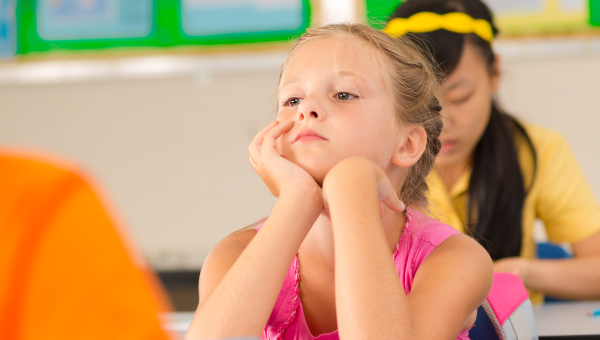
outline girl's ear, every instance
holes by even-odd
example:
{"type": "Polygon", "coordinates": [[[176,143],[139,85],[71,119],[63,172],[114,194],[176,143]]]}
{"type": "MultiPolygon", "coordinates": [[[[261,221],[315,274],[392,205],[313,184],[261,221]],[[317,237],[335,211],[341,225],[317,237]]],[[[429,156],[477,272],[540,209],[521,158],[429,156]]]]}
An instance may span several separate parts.
{"type": "Polygon", "coordinates": [[[427,135],[425,130],[422,126],[412,125],[405,125],[406,132],[406,136],[401,145],[396,150],[393,156],[392,161],[393,164],[399,167],[406,168],[413,166],[421,157],[425,149],[427,141],[427,135]]]}

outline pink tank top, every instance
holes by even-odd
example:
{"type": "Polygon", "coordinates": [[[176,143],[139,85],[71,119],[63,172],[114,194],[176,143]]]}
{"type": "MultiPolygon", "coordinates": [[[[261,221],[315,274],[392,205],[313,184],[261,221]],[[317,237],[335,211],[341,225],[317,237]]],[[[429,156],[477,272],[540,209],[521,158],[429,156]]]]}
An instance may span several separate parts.
{"type": "MultiPolygon", "coordinates": [[[[407,294],[411,291],[413,279],[419,266],[432,251],[450,236],[461,233],[451,227],[433,219],[427,217],[416,210],[409,207],[406,214],[407,220],[405,227],[393,254],[393,260],[400,279],[407,294]]],[[[302,304],[299,297],[299,265],[298,258],[294,257],[273,310],[261,338],[271,340],[339,340],[338,331],[322,334],[315,336],[310,332],[304,316],[302,304]]],[[[456,340],[468,340],[468,331],[461,331],[456,340]]],[[[261,226],[257,226],[256,231],[260,230],[261,226]]]]}

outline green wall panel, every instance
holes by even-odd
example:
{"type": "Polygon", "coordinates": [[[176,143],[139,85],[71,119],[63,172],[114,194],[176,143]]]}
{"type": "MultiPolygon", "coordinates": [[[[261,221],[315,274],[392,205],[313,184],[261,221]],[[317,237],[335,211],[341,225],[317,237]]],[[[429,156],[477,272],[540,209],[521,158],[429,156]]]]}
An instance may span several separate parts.
{"type": "MultiPolygon", "coordinates": [[[[62,14],[68,24],[69,12],[64,10],[65,14],[55,10],[54,17],[44,11],[43,3],[36,2],[49,0],[19,0],[17,6],[18,45],[17,50],[19,54],[65,50],[89,50],[114,48],[163,47],[193,45],[220,45],[288,40],[304,32],[310,23],[311,10],[309,0],[299,0],[298,13],[293,25],[280,29],[275,25],[260,27],[256,30],[240,31],[245,28],[237,24],[238,30],[211,31],[206,29],[190,33],[184,30],[182,16],[182,1],[193,4],[202,2],[190,0],[134,0],[141,6],[145,6],[144,1],[152,2],[145,12],[151,25],[145,30],[143,17],[137,25],[131,25],[131,20],[121,22],[105,20],[106,36],[102,36],[102,29],[92,23],[74,22],[72,32],[65,29],[59,19],[62,14]],[[123,34],[119,36],[119,28],[123,34]],[[129,32],[134,36],[126,36],[129,32]]],[[[124,1],[128,1],[130,15],[133,0],[101,0],[99,2],[113,6],[112,10],[124,1]]],[[[231,16],[232,26],[243,19],[238,12],[237,21],[234,12],[231,16]]],[[[83,18],[98,19],[86,12],[83,18]]],[[[110,12],[99,7],[98,12],[110,12]]],[[[284,0],[290,3],[295,0],[284,0]]],[[[62,0],[74,2],[78,0],[62,0]]],[[[227,21],[231,17],[224,17],[227,21]]]]}
{"type": "Polygon", "coordinates": [[[384,27],[387,20],[393,13],[395,10],[403,1],[399,0],[364,0],[366,1],[365,5],[367,20],[368,23],[373,27],[380,29],[384,27]]]}
{"type": "Polygon", "coordinates": [[[600,26],[600,0],[589,0],[590,20],[589,19],[590,24],[596,26],[600,26]]]}

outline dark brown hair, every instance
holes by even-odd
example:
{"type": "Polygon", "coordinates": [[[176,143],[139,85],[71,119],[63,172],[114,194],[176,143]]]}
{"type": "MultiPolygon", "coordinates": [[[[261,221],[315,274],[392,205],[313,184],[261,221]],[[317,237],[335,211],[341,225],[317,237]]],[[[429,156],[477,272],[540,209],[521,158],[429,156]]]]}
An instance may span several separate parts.
{"type": "MultiPolygon", "coordinates": [[[[523,136],[531,149],[533,156],[534,170],[536,166],[536,153],[530,138],[522,125],[513,117],[503,112],[496,102],[492,99],[490,120],[474,151],[474,162],[468,192],[469,197],[467,230],[489,253],[493,260],[520,255],[522,242],[522,210],[527,193],[520,166],[515,141],[515,134],[523,136]]],[[[460,61],[465,43],[472,44],[480,54],[491,72],[495,57],[490,43],[473,34],[461,34],[443,30],[412,35],[425,41],[425,47],[430,50],[446,75],[450,75],[454,70],[460,61]]],[[[494,36],[498,33],[492,14],[488,7],[481,0],[410,0],[399,6],[392,17],[407,18],[416,13],[425,11],[443,14],[454,12],[463,12],[476,19],[484,19],[493,26],[494,36]]]]}

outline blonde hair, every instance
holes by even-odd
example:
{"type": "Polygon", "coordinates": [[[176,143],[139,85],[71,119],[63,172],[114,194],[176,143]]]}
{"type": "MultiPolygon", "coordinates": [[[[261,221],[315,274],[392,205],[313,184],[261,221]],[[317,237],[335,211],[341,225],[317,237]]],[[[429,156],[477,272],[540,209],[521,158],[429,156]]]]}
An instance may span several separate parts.
{"type": "Polygon", "coordinates": [[[432,57],[426,54],[425,50],[404,36],[393,38],[384,33],[363,24],[334,24],[318,28],[308,29],[295,43],[281,69],[280,80],[293,54],[310,42],[320,38],[333,37],[344,37],[357,39],[367,43],[380,53],[378,60],[389,85],[395,110],[395,119],[398,124],[405,123],[422,126],[427,134],[427,142],[426,147],[420,159],[409,169],[404,183],[397,189],[400,199],[407,205],[426,209],[427,205],[426,193],[428,189],[425,179],[432,168],[436,157],[441,147],[439,138],[442,128],[442,123],[440,115],[441,108],[437,96],[439,89],[440,74],[432,57]]]}

